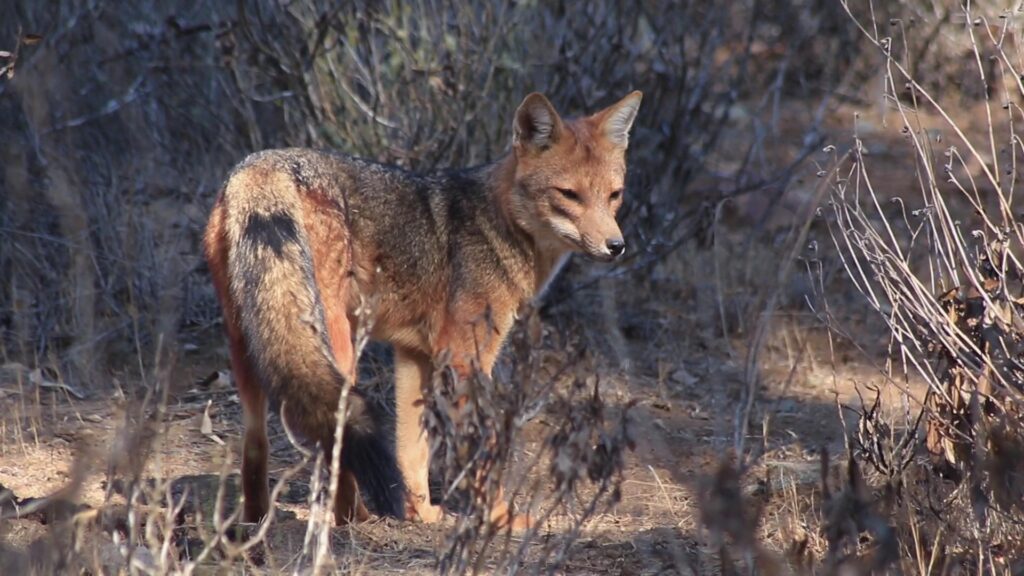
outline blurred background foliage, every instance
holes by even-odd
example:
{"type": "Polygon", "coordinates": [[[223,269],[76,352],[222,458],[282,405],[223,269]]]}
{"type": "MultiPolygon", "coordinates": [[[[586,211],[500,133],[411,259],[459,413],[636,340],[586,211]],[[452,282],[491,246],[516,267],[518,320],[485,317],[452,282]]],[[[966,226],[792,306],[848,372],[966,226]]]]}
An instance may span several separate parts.
{"type": "Polygon", "coordinates": [[[13,0],[0,7],[0,49],[9,52],[0,93],[0,340],[5,356],[90,373],[122,355],[175,343],[180,330],[209,326],[219,315],[199,253],[199,236],[209,206],[229,168],[250,152],[270,147],[325,146],[418,170],[489,162],[507,149],[511,114],[523,96],[533,90],[545,91],[564,115],[590,112],[637,88],[646,93],[631,152],[630,200],[625,219],[634,246],[645,246],[626,266],[643,271],[700,229],[692,208],[711,197],[754,189],[784,177],[788,170],[758,161],[768,129],[752,129],[749,141],[728,153],[744,160],[732,174],[714,174],[707,161],[721,152],[723,130],[742,113],[766,119],[780,98],[797,94],[815,108],[846,77],[859,42],[840,5],[829,0],[753,0],[723,3],[692,0],[636,2],[506,1],[329,2],[320,0],[214,2],[207,0],[118,2],[13,0]],[[692,185],[702,179],[706,194],[693,194],[692,185]]]}
{"type": "MultiPolygon", "coordinates": [[[[242,0],[234,3],[199,0],[108,2],[97,0],[11,0],[0,6],[0,50],[6,50],[0,94],[0,348],[5,357],[75,372],[87,387],[96,370],[161,344],[172,350],[183,330],[202,330],[217,322],[218,311],[199,252],[199,238],[209,206],[229,168],[250,152],[275,146],[325,146],[418,170],[486,163],[507,150],[511,114],[522,97],[533,90],[545,91],[564,115],[591,111],[636,88],[646,93],[631,148],[629,198],[622,219],[635,252],[612,276],[647,278],[690,238],[706,245],[712,239],[721,199],[753,195],[765,207],[744,224],[756,239],[802,162],[822,144],[822,116],[836,99],[871,99],[879,61],[861,57],[865,43],[841,3],[833,0],[645,0],[641,2],[504,0],[485,2],[413,1],[242,0]],[[807,110],[795,127],[779,111],[793,101],[807,110]]],[[[959,13],[938,1],[910,0],[878,6],[863,2],[850,10],[883,22],[890,11],[904,24],[928,28],[906,47],[931,81],[949,84],[963,65],[942,46],[959,13]]]]}

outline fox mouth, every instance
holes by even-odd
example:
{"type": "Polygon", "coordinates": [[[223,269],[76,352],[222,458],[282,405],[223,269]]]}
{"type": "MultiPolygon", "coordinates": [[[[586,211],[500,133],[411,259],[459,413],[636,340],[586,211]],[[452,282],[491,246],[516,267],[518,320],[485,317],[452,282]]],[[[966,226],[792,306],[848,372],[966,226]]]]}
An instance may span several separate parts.
{"type": "Polygon", "coordinates": [[[584,240],[563,235],[563,239],[573,248],[573,250],[580,253],[590,260],[596,262],[609,263],[615,261],[617,257],[608,251],[596,249],[584,240]]]}
{"type": "Polygon", "coordinates": [[[552,226],[555,237],[561,240],[566,246],[574,251],[585,252],[589,252],[589,251],[578,233],[572,233],[557,226],[552,226]]]}
{"type": "Polygon", "coordinates": [[[609,250],[603,249],[591,242],[576,230],[575,227],[559,226],[556,220],[551,225],[552,230],[557,238],[561,240],[570,250],[583,254],[589,259],[593,261],[608,263],[617,259],[617,255],[611,253],[609,250]]]}
{"type": "Polygon", "coordinates": [[[558,237],[573,251],[585,255],[588,259],[605,262],[610,255],[602,254],[598,253],[593,250],[578,236],[566,233],[559,232],[558,237]]]}
{"type": "Polygon", "coordinates": [[[593,261],[605,263],[609,263],[615,261],[617,257],[609,253],[595,253],[585,249],[584,253],[587,258],[593,261]]]}
{"type": "Polygon", "coordinates": [[[618,257],[607,250],[600,250],[590,244],[583,239],[577,236],[559,231],[556,235],[573,251],[581,254],[592,261],[606,263],[614,262],[618,257]]]}

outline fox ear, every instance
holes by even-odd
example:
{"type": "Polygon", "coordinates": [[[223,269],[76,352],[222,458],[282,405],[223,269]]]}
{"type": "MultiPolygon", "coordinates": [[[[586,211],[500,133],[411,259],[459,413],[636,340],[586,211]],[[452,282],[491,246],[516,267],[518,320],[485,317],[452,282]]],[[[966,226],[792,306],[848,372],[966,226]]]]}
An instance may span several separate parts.
{"type": "Polygon", "coordinates": [[[615,145],[624,148],[628,147],[629,133],[637,114],[642,98],[642,92],[634,91],[617,103],[601,112],[601,129],[606,138],[615,145]]]}
{"type": "Polygon", "coordinates": [[[525,98],[516,111],[513,129],[513,145],[517,148],[524,147],[544,150],[557,141],[561,131],[561,120],[554,108],[545,96],[536,92],[530,94],[525,98]]]}

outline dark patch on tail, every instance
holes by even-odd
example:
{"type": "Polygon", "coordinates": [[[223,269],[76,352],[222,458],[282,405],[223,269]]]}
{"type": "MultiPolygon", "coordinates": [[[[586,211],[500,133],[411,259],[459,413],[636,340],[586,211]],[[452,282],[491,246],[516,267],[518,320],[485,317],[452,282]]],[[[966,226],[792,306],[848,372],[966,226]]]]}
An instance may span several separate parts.
{"type": "MultiPolygon", "coordinates": [[[[400,519],[405,519],[406,484],[397,462],[393,438],[388,434],[383,418],[372,409],[361,390],[353,387],[349,391],[341,454],[341,466],[355,475],[362,497],[371,510],[379,515],[388,515],[400,519]]],[[[286,387],[273,387],[268,390],[271,406],[275,412],[283,411],[288,424],[302,437],[311,442],[317,442],[329,460],[336,427],[335,411],[339,400],[338,395],[343,383],[343,377],[336,372],[335,383],[327,385],[322,381],[301,381],[289,379],[286,387]]]]}
{"type": "Polygon", "coordinates": [[[377,514],[404,519],[406,489],[404,479],[398,466],[393,444],[380,421],[379,415],[374,413],[360,391],[351,389],[349,401],[350,408],[343,440],[341,457],[343,466],[354,474],[362,492],[364,499],[377,514]]]}
{"type": "Polygon", "coordinates": [[[275,256],[281,258],[286,245],[298,242],[299,236],[297,224],[289,214],[282,212],[276,212],[268,214],[253,213],[248,217],[243,234],[244,239],[256,246],[265,246],[274,252],[275,256]]]}

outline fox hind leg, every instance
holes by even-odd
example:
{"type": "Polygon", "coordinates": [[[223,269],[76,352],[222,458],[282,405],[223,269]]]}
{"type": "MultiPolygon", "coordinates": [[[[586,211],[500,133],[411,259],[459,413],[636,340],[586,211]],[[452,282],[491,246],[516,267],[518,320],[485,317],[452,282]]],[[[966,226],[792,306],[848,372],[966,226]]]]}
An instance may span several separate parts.
{"type": "Polygon", "coordinates": [[[334,508],[336,524],[341,525],[351,522],[361,522],[369,519],[369,514],[359,494],[355,477],[352,472],[343,467],[340,472],[338,481],[339,483],[334,503],[334,508]]]}
{"type": "Polygon", "coordinates": [[[219,200],[214,207],[204,241],[204,247],[214,286],[222,308],[225,330],[229,341],[230,357],[233,378],[242,404],[244,432],[242,462],[243,520],[247,522],[259,522],[268,514],[270,505],[267,478],[267,461],[269,450],[266,427],[267,399],[251,364],[236,305],[231,296],[228,280],[228,258],[224,228],[224,208],[219,200]]]}
{"type": "Polygon", "coordinates": [[[242,460],[242,486],[244,498],[243,520],[247,522],[260,522],[267,514],[270,506],[267,473],[267,461],[269,450],[266,425],[267,417],[267,400],[250,362],[245,341],[240,325],[233,320],[237,317],[229,295],[225,294],[221,301],[225,314],[225,323],[229,344],[232,373],[242,406],[244,433],[242,460]]]}
{"type": "MultiPolygon", "coordinates": [[[[268,482],[267,462],[269,451],[266,423],[267,419],[267,399],[250,363],[244,338],[239,325],[228,321],[227,326],[232,372],[243,410],[244,435],[242,461],[242,484],[244,499],[244,509],[243,520],[247,522],[259,522],[268,514],[270,505],[268,482]]],[[[234,317],[234,311],[230,301],[225,301],[224,307],[227,312],[226,317],[234,317]]]]}

